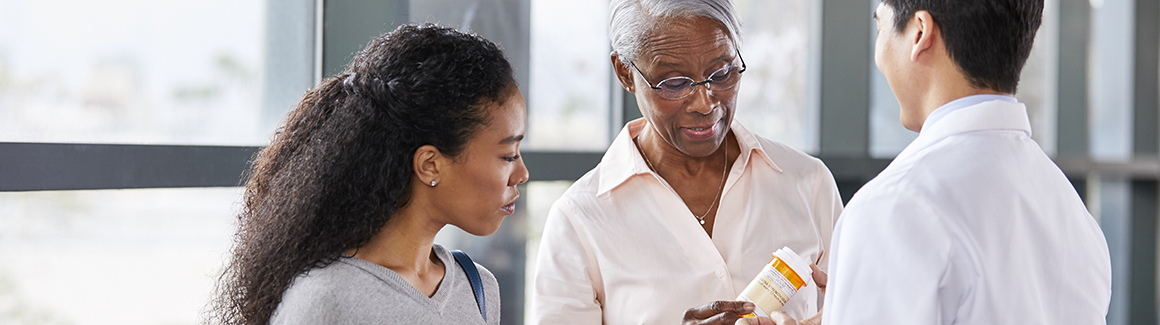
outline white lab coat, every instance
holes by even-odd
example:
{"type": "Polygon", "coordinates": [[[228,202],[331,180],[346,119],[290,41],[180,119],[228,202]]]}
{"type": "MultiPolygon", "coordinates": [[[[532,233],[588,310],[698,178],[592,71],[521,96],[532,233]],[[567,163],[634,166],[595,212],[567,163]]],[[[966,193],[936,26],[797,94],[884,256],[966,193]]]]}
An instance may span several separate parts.
{"type": "Polygon", "coordinates": [[[840,216],[833,237],[828,289],[824,306],[824,324],[1104,324],[1111,293],[1111,268],[1106,239],[1065,176],[1033,141],[1024,104],[999,101],[990,101],[952,111],[930,125],[879,175],[860,189],[840,216]]]}

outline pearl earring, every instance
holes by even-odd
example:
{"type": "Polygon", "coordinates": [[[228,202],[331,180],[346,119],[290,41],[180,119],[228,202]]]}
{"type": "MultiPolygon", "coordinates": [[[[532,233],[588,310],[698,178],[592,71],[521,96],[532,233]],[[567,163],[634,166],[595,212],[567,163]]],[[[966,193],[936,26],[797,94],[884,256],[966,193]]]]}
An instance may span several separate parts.
{"type": "Polygon", "coordinates": [[[434,180],[432,180],[430,184],[431,188],[432,187],[436,186],[437,182],[434,180]]]}

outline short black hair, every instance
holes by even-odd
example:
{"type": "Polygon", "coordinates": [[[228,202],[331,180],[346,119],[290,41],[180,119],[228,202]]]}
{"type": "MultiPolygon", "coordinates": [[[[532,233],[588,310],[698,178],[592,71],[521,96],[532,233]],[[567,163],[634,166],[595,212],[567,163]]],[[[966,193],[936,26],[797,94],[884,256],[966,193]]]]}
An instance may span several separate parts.
{"type": "Polygon", "coordinates": [[[1036,33],[1041,24],[1044,0],[881,0],[894,11],[894,28],[901,32],[916,12],[922,10],[929,12],[944,38],[948,53],[974,87],[1015,94],[1022,69],[1030,53],[1036,33]]]}

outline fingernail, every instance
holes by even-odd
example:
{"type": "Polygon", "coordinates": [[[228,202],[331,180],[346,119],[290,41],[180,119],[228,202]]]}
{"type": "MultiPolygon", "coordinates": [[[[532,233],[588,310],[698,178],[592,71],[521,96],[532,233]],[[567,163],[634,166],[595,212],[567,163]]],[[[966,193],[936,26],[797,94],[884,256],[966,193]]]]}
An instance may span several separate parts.
{"type": "Polygon", "coordinates": [[[746,313],[751,312],[755,309],[755,305],[753,303],[749,302],[744,302],[743,306],[742,307],[743,311],[748,312],[746,313]]]}

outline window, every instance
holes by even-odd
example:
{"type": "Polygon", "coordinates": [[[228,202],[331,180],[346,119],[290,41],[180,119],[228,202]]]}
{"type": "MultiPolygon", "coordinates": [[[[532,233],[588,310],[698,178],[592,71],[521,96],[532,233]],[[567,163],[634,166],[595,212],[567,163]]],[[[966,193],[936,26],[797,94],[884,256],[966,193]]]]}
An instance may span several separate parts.
{"type": "Polygon", "coordinates": [[[0,100],[0,141],[17,142],[151,143],[252,145],[265,143],[273,128],[263,127],[261,109],[264,66],[264,1],[216,1],[52,0],[48,1],[7,1],[0,4],[0,100]]]}
{"type": "MultiPolygon", "coordinates": [[[[197,148],[264,145],[282,117],[313,82],[314,1],[250,1],[35,0],[0,1],[0,142],[29,142],[53,152],[64,143],[193,145],[197,148]]],[[[241,188],[207,188],[12,192],[0,192],[0,259],[7,261],[0,266],[0,324],[93,324],[197,324],[232,240],[241,188]]],[[[143,146],[128,151],[145,155],[183,149],[171,146],[143,146]]],[[[96,164],[73,152],[62,159],[78,159],[77,165],[96,164]]],[[[125,170],[140,169],[153,162],[129,163],[125,170]]],[[[194,174],[205,171],[167,171],[194,174]]],[[[147,159],[136,155],[128,161],[147,159]]]]}
{"type": "Polygon", "coordinates": [[[237,188],[194,188],[188,189],[99,190],[81,191],[0,192],[0,260],[6,261],[0,265],[0,324],[195,324],[212,291],[216,276],[230,247],[241,190],[237,188]]]}
{"type": "Polygon", "coordinates": [[[600,1],[563,1],[537,0],[531,2],[530,59],[530,84],[524,86],[528,95],[528,131],[527,148],[534,150],[564,150],[603,151],[611,142],[613,134],[621,129],[610,130],[611,103],[610,94],[620,89],[619,82],[613,81],[608,34],[608,3],[600,1]]]}
{"type": "Polygon", "coordinates": [[[820,2],[801,0],[779,1],[739,0],[735,2],[743,24],[741,51],[748,66],[741,83],[738,98],[736,119],[743,122],[744,127],[757,134],[808,152],[818,153],[818,135],[819,131],[816,77],[819,57],[817,53],[820,17],[820,2]]]}

